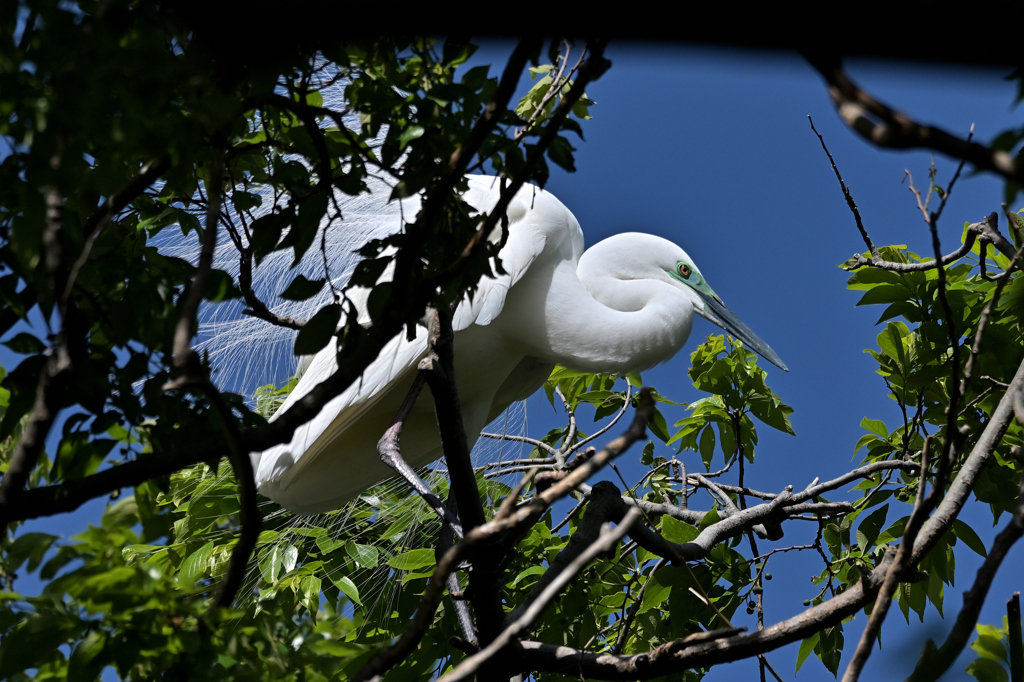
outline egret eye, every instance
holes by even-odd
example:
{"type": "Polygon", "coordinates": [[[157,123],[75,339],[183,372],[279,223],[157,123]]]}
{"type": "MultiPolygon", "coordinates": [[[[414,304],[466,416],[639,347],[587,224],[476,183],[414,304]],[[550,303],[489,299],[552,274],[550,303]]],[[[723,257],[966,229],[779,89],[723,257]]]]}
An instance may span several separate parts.
{"type": "Polygon", "coordinates": [[[678,273],[684,278],[688,278],[691,273],[691,269],[689,265],[685,263],[679,263],[677,267],[678,273]]]}

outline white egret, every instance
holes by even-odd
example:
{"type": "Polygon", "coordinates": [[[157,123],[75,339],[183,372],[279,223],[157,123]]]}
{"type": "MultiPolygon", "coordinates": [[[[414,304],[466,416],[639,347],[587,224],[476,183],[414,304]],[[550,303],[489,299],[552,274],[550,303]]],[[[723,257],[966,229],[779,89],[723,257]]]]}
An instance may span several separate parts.
{"type": "MultiPolygon", "coordinates": [[[[515,401],[522,400],[540,388],[556,364],[580,371],[620,374],[644,370],[673,358],[689,337],[695,312],[716,324],[784,371],[783,361],[721,302],[687,253],[668,240],[648,234],[630,233],[615,235],[584,251],[583,233],[573,214],[549,192],[525,185],[508,208],[509,234],[500,256],[505,275],[483,279],[472,299],[463,300],[454,314],[456,376],[470,448],[483,427],[515,401]]],[[[358,381],[327,404],[318,416],[295,431],[291,442],[252,455],[259,491],[294,512],[313,513],[335,509],[395,473],[379,460],[376,445],[395,416],[416,375],[418,362],[427,352],[427,330],[420,328],[411,342],[404,333],[391,340],[358,381]]],[[[422,466],[442,455],[431,397],[425,392],[402,428],[402,455],[413,468],[422,466]]],[[[278,415],[337,369],[333,342],[315,356],[278,415]]],[[[500,185],[495,178],[470,176],[466,202],[484,214],[496,204],[500,185]]],[[[362,312],[368,291],[359,288],[348,294],[362,312]]],[[[404,205],[404,215],[416,215],[418,202],[404,205]]]]}

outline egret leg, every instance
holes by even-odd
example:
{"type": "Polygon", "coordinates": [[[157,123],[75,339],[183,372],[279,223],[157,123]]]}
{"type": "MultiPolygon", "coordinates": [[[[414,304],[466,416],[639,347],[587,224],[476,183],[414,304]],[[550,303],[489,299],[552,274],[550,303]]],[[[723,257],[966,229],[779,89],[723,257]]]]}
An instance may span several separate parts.
{"type": "MultiPolygon", "coordinates": [[[[460,585],[457,572],[453,571],[448,576],[446,585],[453,602],[455,612],[464,640],[473,646],[478,648],[478,643],[473,622],[460,585]]],[[[442,527],[435,552],[438,561],[456,541],[455,529],[449,523],[445,522],[442,527]]],[[[445,508],[454,515],[458,516],[458,509],[453,495],[449,495],[445,508]]],[[[464,564],[458,568],[470,568],[464,564]]]]}
{"type": "Polygon", "coordinates": [[[456,515],[431,491],[429,487],[403,459],[399,445],[401,431],[425,383],[421,374],[417,374],[412,386],[391,425],[379,441],[377,448],[380,459],[411,485],[414,489],[430,506],[460,540],[463,535],[461,525],[456,515]]]}
{"type": "MultiPolygon", "coordinates": [[[[434,510],[442,520],[443,524],[436,553],[440,556],[453,544],[456,538],[461,539],[463,534],[453,496],[449,498],[449,504],[443,504],[430,488],[402,458],[399,443],[401,431],[424,385],[425,381],[422,374],[418,373],[392,424],[382,437],[378,443],[378,452],[382,461],[397,472],[434,510]]],[[[461,588],[457,575],[453,572],[448,576],[447,585],[449,592],[453,597],[456,614],[465,640],[475,645],[477,640],[467,604],[461,599],[461,588]]]]}

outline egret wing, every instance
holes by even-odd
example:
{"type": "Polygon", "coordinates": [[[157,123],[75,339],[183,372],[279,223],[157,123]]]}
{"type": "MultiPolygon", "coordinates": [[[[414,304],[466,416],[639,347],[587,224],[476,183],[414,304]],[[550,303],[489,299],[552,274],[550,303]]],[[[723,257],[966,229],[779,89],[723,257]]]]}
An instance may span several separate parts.
{"type": "MultiPolygon", "coordinates": [[[[427,336],[424,329],[418,327],[413,341],[401,334],[392,339],[353,385],[327,403],[317,416],[296,430],[290,442],[252,455],[257,483],[263,493],[273,496],[276,488],[284,489],[317,457],[327,449],[336,449],[338,441],[412,373],[427,350],[427,336]]],[[[508,205],[509,238],[499,254],[503,272],[495,277],[483,277],[472,297],[467,296],[456,309],[452,326],[457,332],[474,324],[487,325],[500,314],[508,291],[525,273],[544,248],[544,238],[538,239],[533,231],[515,229],[529,211],[530,192],[539,191],[529,185],[508,205]]],[[[337,370],[336,343],[332,341],[313,358],[294,390],[275,415],[281,414],[337,370]]],[[[483,214],[490,211],[497,202],[499,190],[496,179],[475,176],[470,178],[470,187],[465,196],[467,202],[483,214]]],[[[359,289],[348,293],[363,317],[368,290],[359,289]]],[[[391,280],[392,272],[391,267],[381,276],[381,281],[391,280]]],[[[493,241],[501,238],[500,226],[491,237],[493,241]]]]}

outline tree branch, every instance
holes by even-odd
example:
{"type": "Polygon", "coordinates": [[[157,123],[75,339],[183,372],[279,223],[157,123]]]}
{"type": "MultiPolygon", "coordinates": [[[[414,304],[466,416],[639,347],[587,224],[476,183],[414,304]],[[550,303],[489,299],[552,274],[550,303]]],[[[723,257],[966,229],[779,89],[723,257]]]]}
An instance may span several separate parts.
{"type": "Polygon", "coordinates": [[[247,248],[240,251],[239,264],[239,285],[248,309],[242,310],[243,314],[262,319],[274,325],[295,330],[301,330],[305,324],[305,321],[286,316],[279,315],[270,310],[268,306],[257,297],[252,287],[252,250],[247,248]]]}
{"type": "Polygon", "coordinates": [[[937,680],[955,661],[971,636],[992,582],[1001,564],[1012,547],[1024,534],[1024,480],[1022,480],[1017,506],[1011,519],[996,537],[986,559],[978,570],[972,587],[964,593],[963,605],[949,634],[941,646],[936,648],[934,642],[929,640],[924,647],[913,673],[907,679],[911,682],[921,682],[937,680]]]}
{"type": "MultiPolygon", "coordinates": [[[[760,631],[690,644],[678,640],[666,655],[661,647],[654,652],[625,656],[589,653],[567,647],[525,642],[516,645],[516,651],[529,659],[524,665],[537,672],[560,672],[570,675],[612,680],[644,680],[673,672],[751,657],[803,639],[854,614],[872,601],[893,561],[890,554],[873,571],[865,572],[860,581],[825,603],[810,608],[798,615],[771,625],[760,631]]],[[[1024,363],[1022,363],[1010,385],[935,514],[923,524],[913,548],[910,566],[917,563],[951,525],[986,462],[1005,431],[1012,413],[1014,398],[1024,383],[1024,363]]],[[[739,514],[711,528],[715,528],[727,523],[737,523],[739,514]]],[[[816,486],[793,496],[800,497],[815,490],[816,486]]],[[[745,514],[759,508],[753,507],[740,513],[745,514]]]]}
{"type": "MultiPolygon", "coordinates": [[[[540,49],[543,42],[535,38],[523,38],[517,44],[506,65],[496,90],[464,142],[456,149],[448,160],[447,169],[435,188],[423,202],[421,210],[414,223],[407,228],[406,239],[413,248],[400,251],[396,257],[394,284],[399,291],[406,288],[415,270],[414,265],[421,245],[431,227],[435,224],[443,206],[465,172],[471,160],[477,153],[489,134],[493,131],[507,107],[529,58],[540,49]]],[[[519,186],[523,183],[525,175],[533,171],[527,164],[522,170],[518,178],[519,186]]],[[[491,213],[497,215],[505,212],[499,200],[499,205],[491,213]]],[[[517,185],[512,195],[519,189],[517,185]]],[[[490,234],[489,228],[484,238],[490,234]]]]}
{"type": "Polygon", "coordinates": [[[526,176],[536,168],[542,158],[545,151],[554,139],[576,103],[584,93],[586,85],[600,77],[611,66],[611,62],[604,58],[603,54],[606,41],[599,41],[587,43],[592,55],[580,66],[580,76],[560,102],[538,142],[528,154],[521,170],[502,192],[496,205],[482,222],[475,235],[466,245],[457,259],[430,280],[432,287],[434,280],[442,280],[451,276],[449,272],[462,268],[467,261],[486,244],[489,236],[506,210],[509,204],[524,184],[526,176]]]}
{"type": "MultiPolygon", "coordinates": [[[[579,524],[566,545],[550,563],[530,592],[515,609],[506,616],[506,623],[512,624],[519,620],[559,577],[565,571],[571,567],[587,549],[593,546],[600,538],[603,525],[609,523],[620,523],[630,509],[621,503],[622,498],[615,485],[608,481],[600,481],[592,487],[590,501],[579,524]]],[[[633,508],[639,515],[639,509],[633,508]]]]}
{"type": "Polygon", "coordinates": [[[81,227],[83,236],[88,239],[127,206],[131,201],[148,188],[165,172],[170,168],[171,164],[169,156],[164,155],[142,167],[136,176],[117,192],[109,197],[91,214],[83,222],[81,227]]]}
{"type": "MultiPolygon", "coordinates": [[[[872,650],[890,606],[901,576],[910,563],[913,546],[924,519],[933,507],[934,494],[926,498],[924,494],[927,480],[930,438],[926,438],[921,455],[920,478],[915,505],[908,521],[902,538],[893,560],[886,573],[881,587],[874,601],[873,608],[853,656],[844,674],[843,682],[856,682],[872,650]]],[[[933,492],[944,487],[944,482],[937,480],[933,492]]]]}
{"type": "Polygon", "coordinates": [[[988,170],[1019,184],[1024,184],[1024,169],[1009,153],[964,140],[936,127],[919,124],[908,116],[882,103],[856,85],[842,69],[841,61],[837,56],[804,53],[809,62],[825,79],[831,99],[841,119],[860,136],[875,146],[898,149],[924,148],[933,150],[957,159],[965,160],[980,170],[988,170]]]}
{"type": "MultiPolygon", "coordinates": [[[[64,328],[65,305],[59,304],[62,327],[55,336],[50,346],[37,382],[34,402],[26,424],[12,454],[6,471],[0,481],[0,540],[6,535],[8,524],[16,518],[12,512],[21,504],[25,486],[42,453],[47,436],[62,405],[64,389],[72,367],[71,356],[68,350],[66,332],[64,328]]],[[[65,289],[65,250],[63,244],[64,219],[63,200],[56,187],[48,186],[43,190],[46,209],[42,239],[45,270],[51,294],[58,303],[60,292],[65,289]]]]}
{"type": "Polygon", "coordinates": [[[207,379],[203,384],[203,391],[216,411],[226,435],[229,449],[229,459],[239,488],[240,500],[240,530],[239,537],[232,550],[226,572],[210,605],[208,614],[218,607],[230,607],[245,577],[249,560],[256,547],[262,528],[262,516],[259,507],[252,463],[247,452],[240,451],[237,423],[234,416],[216,387],[207,379]]]}

